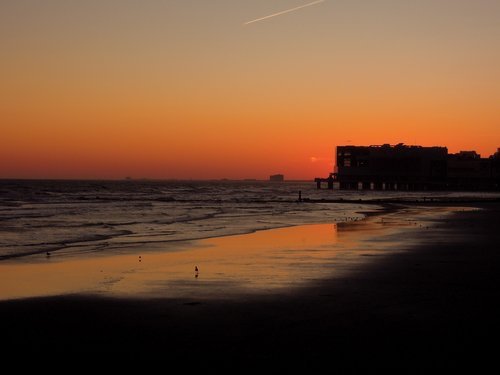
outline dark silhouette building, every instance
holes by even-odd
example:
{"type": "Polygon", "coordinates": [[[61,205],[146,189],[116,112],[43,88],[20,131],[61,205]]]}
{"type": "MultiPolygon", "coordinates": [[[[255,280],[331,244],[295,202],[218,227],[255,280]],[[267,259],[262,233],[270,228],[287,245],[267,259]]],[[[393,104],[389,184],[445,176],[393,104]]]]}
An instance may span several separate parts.
{"type": "Polygon", "coordinates": [[[319,189],[322,182],[328,182],[328,188],[367,190],[498,190],[500,174],[500,151],[488,158],[482,158],[474,151],[462,151],[456,154],[448,154],[447,147],[437,147],[410,146],[402,144],[394,145],[385,144],[380,146],[338,146],[336,150],[336,160],[334,172],[327,178],[319,178],[315,180],[319,189]]]}
{"type": "Polygon", "coordinates": [[[283,182],[284,180],[284,175],[282,174],[274,174],[276,175],[271,175],[269,179],[270,181],[277,182],[283,182]]]}
{"type": "Polygon", "coordinates": [[[491,159],[484,159],[474,151],[461,151],[456,154],[452,154],[448,156],[448,171],[447,169],[448,184],[458,189],[465,190],[485,189],[489,186],[492,176],[492,166],[491,159]]]}

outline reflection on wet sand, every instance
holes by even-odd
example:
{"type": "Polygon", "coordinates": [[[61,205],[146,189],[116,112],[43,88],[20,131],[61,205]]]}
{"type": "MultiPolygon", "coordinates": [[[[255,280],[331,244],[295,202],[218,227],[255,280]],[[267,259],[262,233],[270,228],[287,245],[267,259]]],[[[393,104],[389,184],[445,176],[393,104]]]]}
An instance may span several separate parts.
{"type": "MultiPolygon", "coordinates": [[[[385,237],[402,230],[400,225],[387,226],[389,220],[401,223],[408,222],[408,214],[404,214],[404,219],[390,216],[383,221],[374,218],[350,224],[331,224],[307,225],[260,231],[249,234],[215,238],[198,241],[188,245],[166,245],[161,251],[141,249],[140,254],[132,253],[86,257],[57,256],[53,254],[49,257],[7,261],[0,263],[0,299],[75,293],[89,293],[119,296],[222,298],[239,293],[269,293],[290,291],[311,281],[337,275],[351,270],[361,262],[366,262],[370,255],[384,254],[402,246],[404,239],[384,241],[385,237]]],[[[418,230],[415,225],[408,224],[406,227],[418,230]]]]}
{"type": "Polygon", "coordinates": [[[131,254],[85,257],[47,257],[44,262],[37,261],[31,262],[13,260],[0,264],[0,299],[71,293],[98,293],[124,295],[147,295],[156,294],[167,297],[200,292],[210,295],[233,289],[266,289],[280,287],[301,282],[309,278],[321,277],[322,271],[334,255],[337,232],[335,224],[323,224],[292,227],[261,231],[249,234],[216,238],[199,241],[181,251],[167,248],[163,251],[141,251],[141,255],[131,254]]]}

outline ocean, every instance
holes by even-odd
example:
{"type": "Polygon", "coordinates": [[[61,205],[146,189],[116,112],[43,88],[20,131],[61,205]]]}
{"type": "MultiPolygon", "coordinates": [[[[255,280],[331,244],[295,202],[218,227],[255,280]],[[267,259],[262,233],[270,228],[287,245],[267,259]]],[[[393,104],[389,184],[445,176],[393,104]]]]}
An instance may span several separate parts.
{"type": "MultiPolygon", "coordinates": [[[[364,217],[363,211],[373,210],[373,205],[365,205],[367,200],[386,198],[420,198],[424,196],[463,196],[467,193],[391,192],[339,191],[317,190],[314,182],[218,181],[163,181],[141,180],[105,181],[47,180],[1,180],[0,185],[0,260],[17,257],[30,256],[49,252],[53,255],[75,255],[85,253],[114,254],[145,248],[162,246],[167,252],[169,243],[255,232],[259,230],[307,224],[335,223],[347,220],[358,220],[364,217]],[[299,190],[303,198],[316,199],[340,199],[359,200],[359,203],[319,203],[297,202],[299,190]]],[[[475,197],[479,193],[469,193],[475,197]]]]}

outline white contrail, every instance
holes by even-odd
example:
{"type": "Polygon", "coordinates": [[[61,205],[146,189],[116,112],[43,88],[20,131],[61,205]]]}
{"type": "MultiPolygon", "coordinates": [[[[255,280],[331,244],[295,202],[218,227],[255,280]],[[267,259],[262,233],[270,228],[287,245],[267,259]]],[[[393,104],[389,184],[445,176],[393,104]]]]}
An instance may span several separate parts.
{"type": "Polygon", "coordinates": [[[253,20],[243,23],[243,25],[247,25],[253,23],[265,20],[274,17],[287,13],[291,12],[307,7],[320,3],[324,2],[326,0],[318,0],[307,4],[290,9],[286,10],[276,13],[263,17],[253,20]]]}

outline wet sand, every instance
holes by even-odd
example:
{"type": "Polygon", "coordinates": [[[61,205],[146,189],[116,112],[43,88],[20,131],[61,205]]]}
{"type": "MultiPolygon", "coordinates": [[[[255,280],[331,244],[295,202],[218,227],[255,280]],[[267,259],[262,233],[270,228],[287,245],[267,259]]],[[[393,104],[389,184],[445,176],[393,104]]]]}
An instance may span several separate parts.
{"type": "MultiPolygon", "coordinates": [[[[366,253],[371,262],[362,262],[342,276],[328,279],[318,279],[291,293],[243,294],[230,298],[211,299],[181,298],[118,298],[90,295],[72,295],[23,299],[0,302],[0,318],[3,323],[2,336],[6,352],[63,353],[130,353],[136,358],[156,358],[187,366],[230,365],[237,369],[266,365],[277,366],[283,369],[370,370],[384,368],[398,368],[406,372],[426,372],[442,368],[459,368],[466,364],[478,367],[496,362],[496,341],[500,332],[499,316],[500,254],[498,247],[500,240],[500,204],[485,204],[483,210],[459,212],[428,227],[404,232],[405,249],[382,256],[366,253]]],[[[401,234],[394,233],[393,241],[399,243],[401,234]]],[[[361,223],[354,223],[354,229],[363,230],[361,223]]]]}

